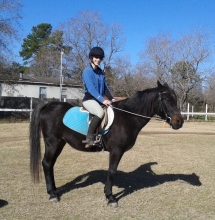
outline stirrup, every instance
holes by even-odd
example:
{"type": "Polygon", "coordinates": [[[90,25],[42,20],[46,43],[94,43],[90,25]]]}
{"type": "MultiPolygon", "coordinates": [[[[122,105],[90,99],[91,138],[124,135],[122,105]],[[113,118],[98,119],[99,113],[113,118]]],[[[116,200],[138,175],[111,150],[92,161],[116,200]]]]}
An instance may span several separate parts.
{"type": "Polygon", "coordinates": [[[98,146],[101,147],[101,139],[102,135],[100,134],[96,136],[94,141],[93,144],[88,142],[86,141],[88,140],[84,140],[84,142],[82,140],[82,143],[87,143],[85,144],[85,148],[90,148],[94,146],[98,146]]]}
{"type": "Polygon", "coordinates": [[[102,136],[103,135],[99,134],[97,135],[96,136],[94,142],[94,144],[97,144],[101,142],[101,138],[102,136]]]}
{"type": "Polygon", "coordinates": [[[94,144],[95,145],[92,145],[96,147],[98,151],[100,151],[104,152],[104,145],[102,141],[102,136],[103,135],[100,134],[96,135],[95,139],[94,144]]]}

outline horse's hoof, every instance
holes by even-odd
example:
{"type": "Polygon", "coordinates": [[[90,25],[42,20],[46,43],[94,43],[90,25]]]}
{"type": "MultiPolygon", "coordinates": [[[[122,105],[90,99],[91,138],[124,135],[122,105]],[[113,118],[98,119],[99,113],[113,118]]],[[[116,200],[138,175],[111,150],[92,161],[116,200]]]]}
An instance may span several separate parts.
{"type": "Polygon", "coordinates": [[[56,197],[50,197],[49,200],[50,202],[57,203],[59,202],[59,199],[56,197]]]}
{"type": "Polygon", "coordinates": [[[109,206],[112,208],[117,208],[118,207],[118,203],[116,202],[110,202],[112,203],[108,203],[108,207],[109,206]]]}

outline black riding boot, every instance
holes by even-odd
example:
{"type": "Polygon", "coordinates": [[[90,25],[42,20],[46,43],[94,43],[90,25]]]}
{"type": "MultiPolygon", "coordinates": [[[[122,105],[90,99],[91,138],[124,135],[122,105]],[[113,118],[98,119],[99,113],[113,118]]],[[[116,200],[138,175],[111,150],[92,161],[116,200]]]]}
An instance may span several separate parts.
{"type": "Polygon", "coordinates": [[[86,138],[86,140],[83,140],[82,143],[86,143],[85,148],[87,148],[91,147],[94,143],[94,135],[98,126],[99,126],[102,120],[102,118],[101,120],[98,116],[94,116],[90,123],[88,131],[86,138]]]}

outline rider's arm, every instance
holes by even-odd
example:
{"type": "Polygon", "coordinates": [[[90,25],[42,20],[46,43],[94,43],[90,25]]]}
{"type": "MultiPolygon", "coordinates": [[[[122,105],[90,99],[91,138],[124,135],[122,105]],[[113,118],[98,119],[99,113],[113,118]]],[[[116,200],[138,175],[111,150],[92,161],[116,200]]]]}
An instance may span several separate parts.
{"type": "Polygon", "coordinates": [[[99,93],[96,88],[94,81],[94,78],[90,71],[84,71],[82,77],[83,79],[83,83],[85,84],[85,87],[90,94],[97,100],[102,103],[104,102],[104,97],[100,94],[99,93]]]}

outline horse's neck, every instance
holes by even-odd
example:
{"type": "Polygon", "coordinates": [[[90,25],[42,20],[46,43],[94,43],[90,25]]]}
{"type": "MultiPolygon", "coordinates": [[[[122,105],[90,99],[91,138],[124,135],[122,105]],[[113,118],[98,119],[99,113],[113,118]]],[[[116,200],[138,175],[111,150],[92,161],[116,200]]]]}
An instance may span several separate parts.
{"type": "Polygon", "coordinates": [[[155,96],[156,98],[156,92],[154,89],[150,89],[148,90],[139,92],[134,96],[125,100],[120,101],[117,105],[117,107],[130,112],[137,114],[144,115],[150,117],[154,115],[155,101],[156,101],[155,96]]]}

